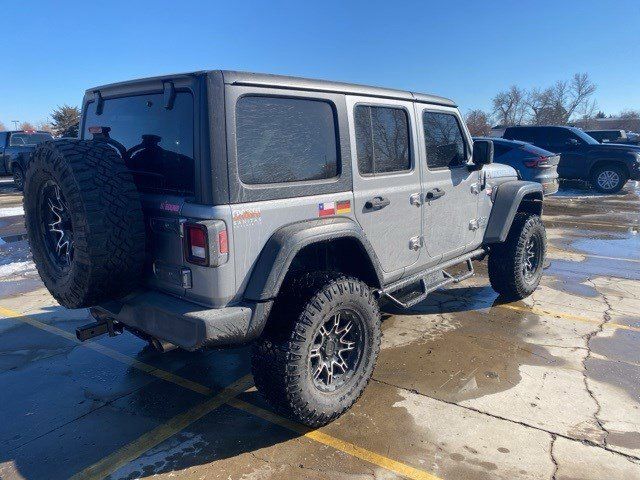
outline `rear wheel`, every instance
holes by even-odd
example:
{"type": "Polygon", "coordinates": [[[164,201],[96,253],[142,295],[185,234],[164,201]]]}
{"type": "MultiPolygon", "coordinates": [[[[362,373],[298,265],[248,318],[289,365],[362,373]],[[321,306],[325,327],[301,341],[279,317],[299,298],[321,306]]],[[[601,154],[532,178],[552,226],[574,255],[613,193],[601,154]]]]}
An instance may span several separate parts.
{"type": "Polygon", "coordinates": [[[600,192],[605,193],[617,193],[623,188],[628,178],[628,176],[623,169],[615,165],[605,165],[595,168],[593,172],[592,171],[591,183],[594,188],[600,192]]]}
{"type": "Polygon", "coordinates": [[[490,282],[494,290],[509,299],[521,299],[531,295],[540,283],[546,252],[546,232],[539,216],[525,213],[518,213],[515,217],[507,238],[504,243],[493,245],[490,250],[488,268],[490,282]]]}
{"type": "Polygon", "coordinates": [[[24,187],[24,171],[20,165],[16,164],[13,167],[13,177],[14,183],[16,187],[19,191],[23,191],[24,187]]]}
{"type": "Polygon", "coordinates": [[[305,275],[285,287],[274,308],[266,330],[253,347],[252,370],[257,388],[277,410],[295,420],[312,427],[317,427],[328,423],[342,414],[359,398],[371,377],[380,347],[380,314],[377,303],[367,285],[358,279],[330,273],[316,273],[305,275]]]}

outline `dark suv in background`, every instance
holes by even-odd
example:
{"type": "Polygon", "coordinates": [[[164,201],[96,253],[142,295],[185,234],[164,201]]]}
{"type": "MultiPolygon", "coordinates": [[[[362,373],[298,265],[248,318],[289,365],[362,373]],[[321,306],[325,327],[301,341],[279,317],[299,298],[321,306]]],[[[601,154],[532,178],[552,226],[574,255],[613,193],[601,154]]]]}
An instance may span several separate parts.
{"type": "Polygon", "coordinates": [[[45,141],[54,139],[50,133],[42,131],[32,131],[4,131],[0,132],[0,175],[13,175],[16,186],[21,191],[24,183],[24,173],[26,169],[26,163],[29,157],[37,145],[45,141]]]}
{"type": "Polygon", "coordinates": [[[628,145],[612,144],[601,144],[581,130],[574,127],[552,126],[525,126],[521,127],[508,127],[503,135],[505,139],[519,140],[531,143],[546,150],[561,154],[561,158],[558,168],[559,178],[589,181],[593,187],[602,193],[614,193],[620,191],[629,179],[640,180],[640,147],[628,145]]]}

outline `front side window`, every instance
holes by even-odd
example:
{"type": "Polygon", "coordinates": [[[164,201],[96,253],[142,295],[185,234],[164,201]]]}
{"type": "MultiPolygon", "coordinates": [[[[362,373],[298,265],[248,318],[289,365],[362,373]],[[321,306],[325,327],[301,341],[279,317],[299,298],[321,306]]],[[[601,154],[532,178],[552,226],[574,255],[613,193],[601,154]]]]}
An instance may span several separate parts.
{"type": "Polygon", "coordinates": [[[247,96],[239,99],[236,108],[237,154],[238,170],[241,181],[246,184],[268,184],[319,180],[334,178],[339,174],[335,115],[331,105],[323,101],[278,97],[258,96],[247,96]]]}
{"type": "Polygon", "coordinates": [[[167,110],[164,106],[163,94],[142,95],[109,99],[104,100],[103,113],[97,116],[95,102],[91,102],[87,107],[83,138],[88,139],[93,137],[89,131],[89,127],[110,127],[109,136],[124,146],[127,151],[125,161],[133,175],[137,188],[142,191],[152,193],[165,193],[181,195],[193,195],[195,182],[194,163],[194,151],[193,98],[191,94],[186,92],[178,92],[172,108],[167,110]]]}
{"type": "Polygon", "coordinates": [[[424,111],[423,116],[423,126],[426,150],[427,164],[430,169],[447,168],[454,168],[462,166],[466,164],[466,146],[460,125],[454,114],[424,111]]]}
{"type": "Polygon", "coordinates": [[[354,110],[358,167],[359,173],[365,175],[372,175],[407,171],[411,169],[411,164],[409,144],[408,118],[405,110],[400,108],[382,107],[359,105],[354,110]]]}

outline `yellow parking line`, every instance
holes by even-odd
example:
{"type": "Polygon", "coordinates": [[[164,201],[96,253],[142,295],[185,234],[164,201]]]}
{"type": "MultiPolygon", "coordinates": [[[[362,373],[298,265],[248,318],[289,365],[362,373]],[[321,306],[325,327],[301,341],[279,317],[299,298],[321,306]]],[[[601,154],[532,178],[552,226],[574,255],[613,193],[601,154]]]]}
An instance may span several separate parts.
{"type": "MultiPolygon", "coordinates": [[[[608,256],[593,254],[584,253],[577,251],[568,250],[549,246],[547,249],[548,252],[567,253],[584,256],[585,257],[603,259],[610,260],[627,262],[636,263],[640,263],[640,259],[608,256]]],[[[562,258],[559,259],[562,260],[562,258]]]]}
{"type": "Polygon", "coordinates": [[[286,429],[290,430],[310,439],[333,448],[407,478],[417,480],[442,480],[432,474],[423,470],[418,469],[368,450],[357,445],[334,437],[319,430],[311,430],[301,425],[279,416],[267,410],[244,401],[236,397],[229,400],[227,403],[233,407],[252,414],[267,421],[278,425],[286,429]]]}
{"type": "MultiPolygon", "coordinates": [[[[597,324],[601,324],[603,320],[593,319],[588,317],[572,314],[531,307],[509,304],[499,304],[501,305],[496,305],[496,307],[541,315],[551,316],[561,318],[588,323],[597,324]]],[[[636,327],[612,322],[603,323],[603,328],[609,328],[626,330],[640,332],[640,327],[636,327]]]]}
{"type": "MultiPolygon", "coordinates": [[[[190,425],[208,413],[225,403],[270,422],[301,434],[310,439],[413,480],[442,480],[428,472],[413,467],[319,431],[311,429],[234,397],[247,389],[245,382],[248,377],[243,377],[217,395],[197,406],[171,419],[164,424],[144,434],[136,440],[121,448],[74,476],[73,479],[104,478],[126,464],[134,460],[147,451],[190,425]]],[[[82,343],[72,334],[56,327],[44,323],[10,309],[0,307],[0,313],[6,317],[15,319],[56,335],[63,337],[152,375],[204,395],[210,395],[212,390],[202,385],[138,361],[107,347],[93,343],[82,343]]]]}
{"type": "Polygon", "coordinates": [[[246,375],[211,398],[200,404],[172,418],[165,423],[144,434],[134,441],[115,451],[94,464],[71,477],[71,480],[94,480],[102,479],[109,475],[189,426],[206,415],[224,404],[234,397],[253,386],[253,381],[251,375],[246,375]]]}
{"type": "Polygon", "coordinates": [[[545,224],[549,223],[553,223],[570,225],[574,225],[578,227],[585,226],[599,226],[619,228],[633,228],[637,229],[640,228],[640,224],[620,224],[604,222],[593,222],[578,220],[574,221],[570,220],[562,220],[558,219],[542,218],[545,224]]]}
{"type": "Polygon", "coordinates": [[[207,396],[212,394],[212,390],[202,385],[153,366],[137,360],[109,348],[93,342],[81,342],[71,333],[51,325],[39,321],[27,315],[0,306],[0,314],[8,318],[12,318],[28,324],[45,331],[65,338],[84,347],[94,350],[119,362],[132,367],[156,377],[183,387],[196,392],[207,396]]]}

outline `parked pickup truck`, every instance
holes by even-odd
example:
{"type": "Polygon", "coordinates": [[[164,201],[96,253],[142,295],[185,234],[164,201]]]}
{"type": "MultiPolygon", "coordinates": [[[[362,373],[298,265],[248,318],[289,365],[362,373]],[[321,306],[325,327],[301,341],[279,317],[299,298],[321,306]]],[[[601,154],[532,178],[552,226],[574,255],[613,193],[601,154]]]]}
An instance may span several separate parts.
{"type": "Polygon", "coordinates": [[[37,145],[45,141],[54,139],[50,133],[42,131],[4,131],[0,133],[0,175],[13,175],[16,187],[22,191],[24,183],[24,173],[26,169],[26,163],[29,157],[37,145]]]}
{"type": "Polygon", "coordinates": [[[640,147],[630,145],[614,144],[600,144],[593,138],[578,128],[559,126],[525,126],[521,127],[510,127],[505,130],[504,138],[528,142],[546,150],[561,154],[561,158],[558,167],[558,173],[561,179],[587,180],[597,190],[603,193],[614,193],[620,191],[628,180],[640,180],[640,147]]]}

